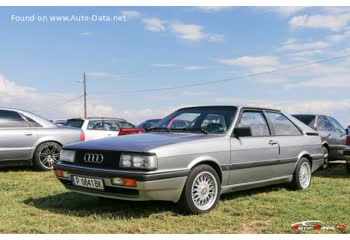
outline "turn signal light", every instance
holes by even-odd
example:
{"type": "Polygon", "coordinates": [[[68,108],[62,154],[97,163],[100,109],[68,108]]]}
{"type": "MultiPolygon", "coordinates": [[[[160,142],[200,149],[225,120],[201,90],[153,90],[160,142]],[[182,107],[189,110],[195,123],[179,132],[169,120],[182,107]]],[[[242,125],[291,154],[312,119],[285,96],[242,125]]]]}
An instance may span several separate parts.
{"type": "Polygon", "coordinates": [[[135,187],[137,186],[136,181],[135,179],[123,178],[123,185],[126,186],[131,187],[135,187]]]}
{"type": "Polygon", "coordinates": [[[56,176],[59,177],[63,177],[63,171],[60,169],[56,169],[55,172],[56,176]]]}

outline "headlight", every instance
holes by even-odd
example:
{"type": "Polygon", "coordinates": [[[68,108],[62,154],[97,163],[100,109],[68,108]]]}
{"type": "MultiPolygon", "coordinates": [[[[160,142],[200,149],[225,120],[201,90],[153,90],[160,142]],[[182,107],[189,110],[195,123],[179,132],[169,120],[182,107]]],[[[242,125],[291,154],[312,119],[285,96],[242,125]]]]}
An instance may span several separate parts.
{"type": "Polygon", "coordinates": [[[137,168],[142,169],[153,170],[157,169],[157,157],[154,155],[146,155],[128,154],[122,154],[120,158],[120,162],[119,166],[122,168],[137,168]]]}
{"type": "Polygon", "coordinates": [[[60,161],[70,162],[74,162],[75,160],[75,151],[67,150],[61,150],[60,157],[60,161]]]}

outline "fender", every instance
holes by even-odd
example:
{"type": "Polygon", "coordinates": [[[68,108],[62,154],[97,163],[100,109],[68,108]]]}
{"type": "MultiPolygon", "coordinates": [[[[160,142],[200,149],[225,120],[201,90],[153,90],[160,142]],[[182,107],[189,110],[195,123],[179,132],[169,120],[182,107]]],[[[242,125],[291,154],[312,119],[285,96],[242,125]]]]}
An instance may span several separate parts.
{"type": "Polygon", "coordinates": [[[33,145],[33,149],[30,156],[30,159],[33,159],[35,152],[39,145],[45,142],[55,142],[61,145],[62,147],[62,143],[58,140],[58,138],[50,136],[51,137],[45,136],[43,137],[42,137],[36,140],[34,144],[33,145]]]}
{"type": "Polygon", "coordinates": [[[304,157],[304,156],[310,160],[311,160],[310,164],[311,164],[312,167],[312,161],[311,155],[310,153],[306,151],[301,151],[303,152],[299,153],[299,155],[298,155],[296,163],[295,162],[293,173],[295,170],[297,165],[302,157],[304,157]]]}

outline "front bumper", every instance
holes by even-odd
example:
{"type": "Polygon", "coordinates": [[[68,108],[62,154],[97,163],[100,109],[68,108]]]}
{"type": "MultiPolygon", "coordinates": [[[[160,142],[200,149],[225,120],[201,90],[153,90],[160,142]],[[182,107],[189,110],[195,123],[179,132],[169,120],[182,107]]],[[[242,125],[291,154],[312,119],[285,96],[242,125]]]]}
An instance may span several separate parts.
{"type": "Polygon", "coordinates": [[[139,201],[156,200],[177,202],[181,198],[182,191],[188,176],[190,170],[183,170],[164,172],[155,172],[151,173],[145,172],[136,172],[120,170],[100,169],[90,168],[62,163],[58,163],[53,169],[59,169],[67,173],[65,177],[57,177],[68,190],[85,194],[102,197],[126,200],[139,201]],[[72,185],[71,176],[82,176],[102,179],[104,184],[104,190],[98,190],[76,186],[72,185]],[[129,187],[118,185],[113,185],[111,181],[112,177],[121,178],[132,178],[136,180],[137,186],[135,187],[129,187]]]}

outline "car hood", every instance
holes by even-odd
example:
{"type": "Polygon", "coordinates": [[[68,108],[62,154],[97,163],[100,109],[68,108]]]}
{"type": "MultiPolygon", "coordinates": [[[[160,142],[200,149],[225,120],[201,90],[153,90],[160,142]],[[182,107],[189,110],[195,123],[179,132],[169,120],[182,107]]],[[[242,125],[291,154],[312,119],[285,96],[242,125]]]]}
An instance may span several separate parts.
{"type": "Polygon", "coordinates": [[[119,151],[140,152],[146,152],[156,148],[174,144],[208,139],[223,137],[223,134],[208,134],[208,135],[193,133],[142,133],[140,134],[136,134],[123,136],[113,137],[95,140],[72,144],[64,146],[65,149],[82,149],[105,150],[119,151]]]}

